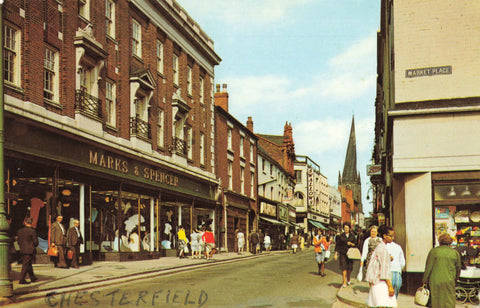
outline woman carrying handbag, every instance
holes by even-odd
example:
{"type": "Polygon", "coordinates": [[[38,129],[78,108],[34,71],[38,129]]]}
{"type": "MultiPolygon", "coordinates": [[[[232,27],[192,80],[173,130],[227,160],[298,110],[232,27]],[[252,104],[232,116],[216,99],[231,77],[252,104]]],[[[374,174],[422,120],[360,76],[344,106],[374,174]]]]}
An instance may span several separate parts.
{"type": "Polygon", "coordinates": [[[350,222],[343,222],[343,228],[344,232],[337,236],[336,243],[334,259],[340,259],[340,267],[342,271],[343,281],[342,287],[346,287],[351,284],[350,278],[353,267],[353,260],[348,258],[347,255],[349,248],[354,247],[356,242],[355,236],[351,232],[351,226],[350,222]]]}

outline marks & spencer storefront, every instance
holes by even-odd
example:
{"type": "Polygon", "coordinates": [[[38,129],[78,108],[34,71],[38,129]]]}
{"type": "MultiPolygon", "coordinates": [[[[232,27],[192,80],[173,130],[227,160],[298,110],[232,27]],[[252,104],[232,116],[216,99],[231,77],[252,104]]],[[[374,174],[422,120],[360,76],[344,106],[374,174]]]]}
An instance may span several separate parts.
{"type": "Polygon", "coordinates": [[[40,242],[37,255],[37,263],[49,262],[49,258],[46,254],[49,236],[49,227],[57,215],[62,215],[64,225],[68,228],[73,225],[73,219],[79,219],[84,242],[81,248],[82,263],[86,264],[94,260],[135,260],[156,258],[176,253],[176,232],[179,225],[183,225],[188,234],[192,228],[203,225],[210,225],[216,234],[217,219],[221,213],[215,199],[217,184],[215,180],[150,161],[146,158],[72,135],[68,135],[47,127],[40,127],[23,120],[7,118],[5,125],[7,129],[5,147],[5,171],[8,213],[13,217],[11,229],[15,235],[26,217],[32,217],[40,242]]]}

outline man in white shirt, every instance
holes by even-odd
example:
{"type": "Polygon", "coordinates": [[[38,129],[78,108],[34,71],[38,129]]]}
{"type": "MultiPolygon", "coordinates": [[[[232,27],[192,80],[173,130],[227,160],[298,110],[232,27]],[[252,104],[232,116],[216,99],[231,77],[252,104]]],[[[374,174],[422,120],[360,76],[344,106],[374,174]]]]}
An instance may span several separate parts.
{"type": "Polygon", "coordinates": [[[395,295],[398,299],[398,294],[400,289],[402,285],[402,271],[405,266],[405,259],[403,251],[400,245],[392,241],[386,245],[387,249],[390,254],[391,258],[392,285],[395,291],[395,295]]]}

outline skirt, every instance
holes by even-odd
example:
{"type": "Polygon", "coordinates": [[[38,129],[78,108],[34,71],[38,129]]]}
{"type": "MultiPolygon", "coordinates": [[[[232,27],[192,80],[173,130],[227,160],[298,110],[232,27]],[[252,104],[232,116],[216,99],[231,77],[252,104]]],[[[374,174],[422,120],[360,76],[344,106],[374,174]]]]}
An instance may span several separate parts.
{"type": "Polygon", "coordinates": [[[367,307],[397,307],[397,301],[395,295],[391,296],[388,295],[388,287],[385,281],[381,280],[379,283],[370,286],[370,288],[367,300],[367,307]]]}

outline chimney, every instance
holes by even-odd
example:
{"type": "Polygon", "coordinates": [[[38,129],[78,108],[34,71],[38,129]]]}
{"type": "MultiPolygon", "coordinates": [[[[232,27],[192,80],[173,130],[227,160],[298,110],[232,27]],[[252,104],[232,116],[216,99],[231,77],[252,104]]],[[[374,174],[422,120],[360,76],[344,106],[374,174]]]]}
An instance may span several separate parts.
{"type": "Polygon", "coordinates": [[[246,125],[247,123],[247,127],[252,133],[254,132],[253,129],[253,121],[251,116],[249,116],[246,125]]]}
{"type": "Polygon", "coordinates": [[[223,84],[222,86],[222,90],[220,90],[220,84],[216,84],[216,92],[214,95],[214,99],[215,105],[220,107],[224,109],[227,113],[228,111],[228,99],[227,84],[223,84]]]}

